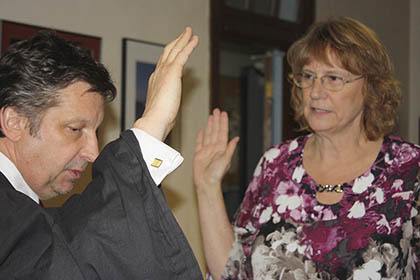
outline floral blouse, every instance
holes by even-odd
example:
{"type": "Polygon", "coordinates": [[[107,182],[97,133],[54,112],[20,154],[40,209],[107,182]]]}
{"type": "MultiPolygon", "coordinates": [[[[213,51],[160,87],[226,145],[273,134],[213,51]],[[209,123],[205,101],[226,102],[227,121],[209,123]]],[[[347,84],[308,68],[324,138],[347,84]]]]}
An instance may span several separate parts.
{"type": "Polygon", "coordinates": [[[322,205],[315,199],[316,183],[305,171],[302,162],[303,148],[309,136],[303,136],[296,139],[274,147],[265,153],[257,166],[234,224],[235,240],[222,279],[364,279],[420,279],[420,219],[418,202],[420,187],[419,179],[420,159],[420,147],[403,141],[397,137],[385,137],[382,147],[374,163],[368,171],[343,186],[344,194],[343,198],[339,203],[332,205],[322,205]]]}

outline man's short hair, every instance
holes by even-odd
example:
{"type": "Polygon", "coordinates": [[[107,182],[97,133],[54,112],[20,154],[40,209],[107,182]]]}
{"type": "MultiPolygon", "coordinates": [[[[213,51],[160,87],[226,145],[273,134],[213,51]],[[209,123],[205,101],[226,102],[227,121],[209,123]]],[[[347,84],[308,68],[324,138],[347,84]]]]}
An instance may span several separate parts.
{"type": "MultiPolygon", "coordinates": [[[[112,101],[116,94],[116,89],[106,68],[100,63],[94,60],[89,50],[77,46],[57,36],[53,31],[42,31],[30,39],[18,42],[12,45],[0,59],[0,108],[13,107],[20,113],[26,116],[29,121],[31,135],[35,135],[38,131],[43,114],[47,109],[58,105],[59,99],[58,91],[76,82],[87,82],[90,86],[89,91],[101,94],[106,102],[112,101]]],[[[5,136],[0,132],[0,138],[5,136]]]]}

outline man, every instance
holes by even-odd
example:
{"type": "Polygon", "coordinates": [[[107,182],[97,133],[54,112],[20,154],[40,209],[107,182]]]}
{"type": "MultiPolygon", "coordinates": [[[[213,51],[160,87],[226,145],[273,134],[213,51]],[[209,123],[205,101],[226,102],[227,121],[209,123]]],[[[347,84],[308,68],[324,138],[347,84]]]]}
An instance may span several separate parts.
{"type": "Polygon", "coordinates": [[[149,82],[148,99],[143,117],[135,122],[132,129],[122,133],[121,137],[106,147],[99,156],[96,132],[103,118],[104,104],[115,97],[116,90],[106,69],[92,59],[88,52],[70,44],[51,33],[41,33],[29,40],[20,42],[11,47],[0,60],[0,185],[0,279],[198,279],[202,276],[188,244],[165,201],[161,191],[157,186],[165,176],[178,166],[182,160],[177,153],[162,143],[172,128],[180,103],[182,69],[199,40],[188,27],[180,36],[166,47],[149,82]],[[39,206],[39,200],[50,198],[70,191],[83,172],[88,162],[93,162],[93,180],[82,194],[72,197],[59,209],[45,209],[39,206]]]}

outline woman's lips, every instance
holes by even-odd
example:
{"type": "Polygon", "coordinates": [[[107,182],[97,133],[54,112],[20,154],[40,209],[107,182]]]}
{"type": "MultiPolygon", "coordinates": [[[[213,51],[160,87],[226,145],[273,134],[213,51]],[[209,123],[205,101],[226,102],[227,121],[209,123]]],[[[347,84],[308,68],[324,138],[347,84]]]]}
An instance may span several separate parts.
{"type": "Polygon", "coordinates": [[[311,110],[315,112],[315,113],[319,113],[323,114],[325,113],[329,113],[332,111],[320,108],[311,107],[311,110]]]}

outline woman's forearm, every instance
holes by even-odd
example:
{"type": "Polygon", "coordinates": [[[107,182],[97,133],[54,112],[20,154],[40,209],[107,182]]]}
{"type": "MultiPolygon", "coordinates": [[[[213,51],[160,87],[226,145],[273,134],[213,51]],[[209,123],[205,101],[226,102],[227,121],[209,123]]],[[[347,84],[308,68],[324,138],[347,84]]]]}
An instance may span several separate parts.
{"type": "Polygon", "coordinates": [[[220,279],[229,255],[234,239],[232,226],[229,221],[224,202],[221,186],[213,186],[215,187],[206,188],[206,190],[197,190],[198,205],[200,222],[205,254],[209,271],[214,279],[220,279]]]}

